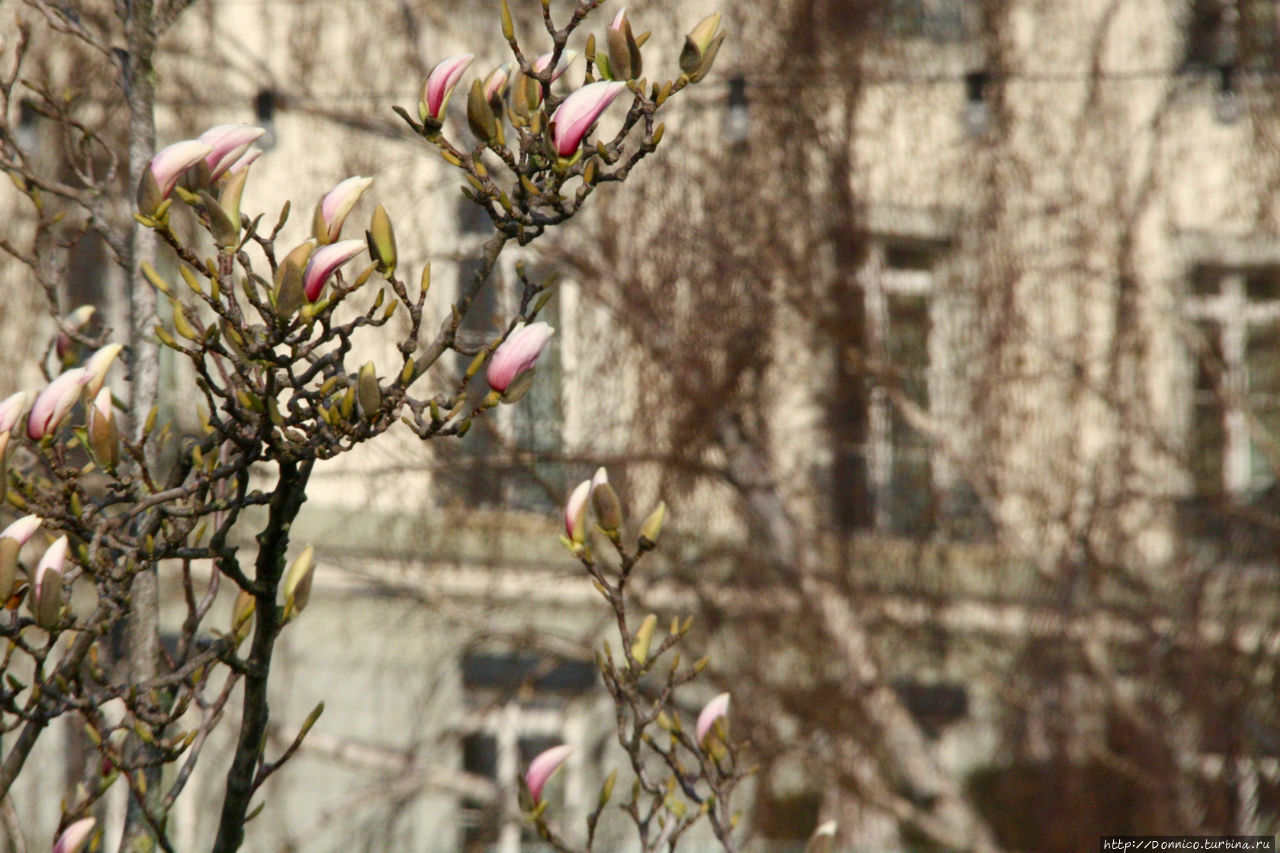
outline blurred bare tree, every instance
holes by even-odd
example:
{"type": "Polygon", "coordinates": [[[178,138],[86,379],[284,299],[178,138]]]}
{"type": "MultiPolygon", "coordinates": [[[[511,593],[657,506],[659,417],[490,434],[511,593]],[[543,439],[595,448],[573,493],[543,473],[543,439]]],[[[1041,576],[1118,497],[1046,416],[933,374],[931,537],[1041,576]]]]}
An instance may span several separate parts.
{"type": "Polygon", "coordinates": [[[731,27],[758,37],[731,56],[729,100],[684,113],[710,143],[648,176],[643,219],[602,217],[588,239],[560,243],[592,305],[628,333],[619,365],[601,367],[642,394],[641,412],[595,448],[603,457],[628,457],[632,488],[680,477],[686,496],[674,513],[694,535],[667,580],[695,592],[732,669],[722,682],[741,702],[764,767],[755,820],[761,837],[802,838],[820,816],[839,817],[858,840],[946,849],[1085,850],[1102,834],[1270,832],[1280,808],[1277,797],[1276,590],[1275,315],[1276,254],[1190,234],[1181,194],[1220,195],[1221,231],[1276,245],[1275,71],[1250,15],[1275,15],[1273,4],[1232,4],[1232,15],[1208,16],[1201,3],[974,3],[798,0],[736,11],[731,27]],[[1189,171],[1188,160],[1215,150],[1232,175],[1221,182],[1189,171]],[[1177,36],[1124,53],[1113,46],[1142,30],[1177,36]]]}

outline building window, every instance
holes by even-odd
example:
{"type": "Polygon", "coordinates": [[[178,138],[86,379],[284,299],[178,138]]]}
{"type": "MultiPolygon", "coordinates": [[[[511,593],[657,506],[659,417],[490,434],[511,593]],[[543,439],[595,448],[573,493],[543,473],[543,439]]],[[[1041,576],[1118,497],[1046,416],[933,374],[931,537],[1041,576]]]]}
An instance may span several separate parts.
{"type": "MultiPolygon", "coordinates": [[[[535,380],[527,394],[515,405],[502,407],[502,413],[508,420],[509,440],[515,455],[514,463],[505,480],[507,488],[505,499],[507,507],[539,513],[553,512],[559,507],[560,491],[568,478],[563,460],[564,449],[563,368],[561,348],[566,331],[560,321],[559,298],[553,297],[539,314],[539,321],[546,322],[557,330],[537,362],[535,380]]],[[[551,271],[527,264],[527,275],[532,282],[544,281],[551,271]]]]}
{"type": "Polygon", "coordinates": [[[925,683],[911,679],[903,678],[893,680],[892,686],[900,700],[926,735],[932,738],[938,738],[946,727],[968,718],[970,710],[968,690],[963,684],[948,682],[925,683]]]}
{"type": "MultiPolygon", "coordinates": [[[[559,735],[519,735],[523,721],[517,707],[514,714],[506,715],[497,732],[479,731],[465,735],[462,740],[463,771],[485,777],[500,785],[504,779],[512,779],[540,753],[565,742],[559,735]]],[[[537,841],[536,836],[517,814],[515,822],[500,806],[464,800],[460,812],[462,853],[518,853],[537,841]]],[[[550,799],[549,808],[564,810],[563,797],[559,796],[561,788],[553,786],[545,793],[550,799]]],[[[530,721],[524,720],[524,728],[530,728],[530,721]]]]}
{"type": "MultiPolygon", "coordinates": [[[[500,505],[502,501],[502,471],[497,461],[502,457],[501,435],[494,430],[495,417],[486,417],[475,423],[464,441],[438,442],[439,464],[436,473],[443,487],[441,494],[468,507],[500,505]]],[[[458,331],[457,342],[466,352],[453,354],[454,374],[460,379],[474,357],[468,354],[490,342],[498,332],[503,315],[503,298],[505,283],[500,266],[491,272],[489,279],[476,295],[458,331]]],[[[459,293],[471,283],[481,266],[480,257],[483,245],[492,232],[490,219],[479,206],[465,199],[459,199],[456,221],[457,236],[454,242],[458,255],[455,271],[455,293],[459,293]]],[[[471,382],[468,390],[470,408],[477,407],[488,389],[482,374],[471,382]]]]}
{"type": "MultiPolygon", "coordinates": [[[[592,691],[597,683],[595,665],[584,661],[567,661],[524,653],[466,653],[461,662],[465,715],[459,727],[462,770],[494,781],[501,794],[494,804],[463,799],[459,813],[461,850],[465,853],[514,853],[534,849],[538,842],[516,807],[515,785],[518,773],[544,750],[566,743],[579,747],[575,755],[583,753],[584,724],[576,700],[592,691]]],[[[551,808],[561,815],[583,815],[581,770],[572,756],[562,771],[563,783],[550,787],[543,795],[552,798],[551,808]]]]}
{"type": "Polygon", "coordinates": [[[1192,273],[1186,315],[1193,327],[1194,380],[1190,404],[1187,455],[1192,485],[1197,495],[1256,495],[1277,483],[1276,442],[1280,437],[1280,264],[1239,267],[1200,265],[1192,273]]]}
{"type": "Polygon", "coordinates": [[[922,532],[932,528],[936,511],[935,467],[932,448],[924,436],[910,425],[908,411],[912,407],[927,414],[931,409],[933,367],[935,271],[944,246],[934,241],[878,240],[870,247],[865,291],[868,350],[879,363],[882,375],[870,393],[868,458],[870,481],[874,496],[876,526],[897,532],[922,532]]]}
{"type": "Polygon", "coordinates": [[[764,842],[760,849],[786,853],[803,853],[806,849],[806,842],[821,820],[822,797],[819,793],[806,790],[775,791],[769,780],[762,779],[756,791],[753,813],[754,833],[764,842]]]}
{"type": "Polygon", "coordinates": [[[968,38],[972,28],[967,5],[963,0],[881,0],[878,15],[879,30],[889,35],[911,38],[922,38],[941,43],[961,42],[968,38]]]}
{"type": "Polygon", "coordinates": [[[1280,17],[1276,0],[1190,0],[1187,9],[1184,61],[1187,69],[1204,70],[1229,66],[1257,70],[1277,69],[1280,46],[1280,17]]]}
{"type": "MultiPolygon", "coordinates": [[[[562,368],[560,346],[564,333],[560,328],[557,299],[553,298],[540,312],[539,319],[559,329],[537,362],[535,383],[517,405],[497,407],[475,423],[463,442],[446,443],[441,449],[442,459],[438,475],[446,488],[445,494],[469,506],[499,506],[542,513],[554,508],[565,478],[560,460],[563,450],[562,368]]],[[[510,258],[503,258],[475,298],[459,330],[458,343],[471,353],[493,340],[519,308],[523,286],[510,258]]],[[[472,281],[480,268],[480,249],[493,233],[489,217],[478,206],[464,199],[460,203],[457,222],[459,259],[456,268],[456,288],[459,292],[472,281]]],[[[474,407],[489,390],[482,374],[471,382],[469,393],[474,407]]],[[[472,356],[460,353],[454,356],[454,372],[460,377],[472,360],[472,356]]],[[[546,277],[529,263],[527,277],[536,282],[546,277]]]]}
{"type": "Polygon", "coordinates": [[[979,540],[990,538],[996,528],[976,492],[959,475],[951,458],[939,446],[930,428],[940,423],[952,437],[959,437],[957,418],[963,403],[961,358],[956,354],[966,337],[965,305],[961,296],[940,286],[948,273],[949,241],[934,228],[924,232],[931,236],[867,236],[864,262],[860,274],[861,309],[846,313],[829,388],[825,396],[831,455],[826,463],[823,493],[830,495],[830,519],[835,530],[847,532],[870,528],[903,535],[979,540]]]}

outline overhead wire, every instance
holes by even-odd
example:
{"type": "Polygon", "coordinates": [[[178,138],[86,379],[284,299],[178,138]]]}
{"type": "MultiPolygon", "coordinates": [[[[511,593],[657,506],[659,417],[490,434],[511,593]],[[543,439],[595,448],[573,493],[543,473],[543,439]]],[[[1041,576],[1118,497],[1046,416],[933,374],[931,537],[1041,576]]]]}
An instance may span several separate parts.
{"type": "MultiPolygon", "coordinates": [[[[1098,72],[1076,70],[1044,71],[988,70],[984,71],[988,83],[1072,84],[1151,81],[1206,78],[1221,71],[1215,68],[1142,67],[1098,72]]],[[[283,109],[292,104],[313,108],[364,103],[391,102],[409,103],[417,99],[418,86],[408,86],[397,90],[355,90],[307,94],[282,92],[283,109]]],[[[859,74],[859,85],[886,86],[917,86],[964,85],[971,72],[891,73],[874,71],[859,74]]],[[[228,96],[214,98],[160,97],[160,101],[168,106],[233,107],[250,103],[253,96],[228,96]]],[[[722,101],[728,94],[732,82],[726,80],[702,84],[681,94],[692,95],[694,100],[722,101]]],[[[747,86],[752,91],[775,89],[788,91],[795,88],[794,81],[775,75],[746,74],[747,86]]],[[[832,80],[805,82],[806,90],[845,87],[848,81],[832,80]]],[[[1280,76],[1280,69],[1244,69],[1244,74],[1265,77],[1280,76]]]]}

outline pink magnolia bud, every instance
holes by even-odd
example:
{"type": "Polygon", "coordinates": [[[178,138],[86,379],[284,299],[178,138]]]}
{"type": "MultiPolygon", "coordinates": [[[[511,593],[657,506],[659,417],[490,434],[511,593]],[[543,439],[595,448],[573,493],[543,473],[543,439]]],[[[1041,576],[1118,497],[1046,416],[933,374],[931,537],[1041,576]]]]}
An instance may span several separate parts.
{"type": "Polygon", "coordinates": [[[332,243],[338,239],[345,219],[363,193],[372,183],[372,178],[357,176],[344,179],[325,195],[320,206],[321,218],[325,232],[325,243],[332,243]]]}
{"type": "Polygon", "coordinates": [[[622,522],[622,511],[619,499],[615,491],[609,483],[605,468],[600,467],[592,478],[591,485],[591,501],[600,527],[607,532],[611,533],[619,528],[622,522]]]}
{"type": "Polygon", "coordinates": [[[466,68],[470,65],[474,58],[474,54],[463,54],[444,59],[432,69],[423,88],[421,101],[425,108],[424,121],[427,117],[438,122],[443,120],[444,111],[449,98],[466,68]]]}
{"type": "Polygon", "coordinates": [[[52,433],[66,416],[81,396],[84,386],[93,377],[85,367],[67,370],[54,380],[40,393],[32,407],[27,423],[27,435],[34,440],[39,440],[52,433]]]}
{"type": "Polygon", "coordinates": [[[617,80],[636,79],[642,73],[642,59],[638,44],[633,35],[625,8],[620,10],[607,28],[605,33],[608,53],[608,64],[609,76],[617,80]]]}
{"type": "Polygon", "coordinates": [[[696,736],[698,744],[705,744],[709,734],[713,732],[716,722],[722,719],[726,719],[730,701],[730,693],[722,693],[708,702],[699,714],[696,724],[696,736]]]}
{"type": "Polygon", "coordinates": [[[110,471],[115,469],[119,457],[118,443],[119,435],[115,422],[111,391],[105,388],[100,390],[87,410],[86,433],[88,446],[100,464],[110,471]]]}
{"type": "Polygon", "coordinates": [[[86,389],[89,396],[96,396],[103,386],[109,368],[123,348],[121,344],[116,343],[106,345],[93,353],[86,362],[84,366],[88,374],[86,382],[86,389]]]}
{"type": "Polygon", "coordinates": [[[52,571],[60,578],[63,570],[68,543],[68,538],[64,535],[56,540],[45,552],[41,558],[33,574],[33,600],[39,601],[41,595],[41,586],[48,572],[52,571]]]}
{"type": "Polygon", "coordinates": [[[551,119],[551,128],[553,143],[559,156],[568,158],[574,154],[589,130],[601,114],[626,87],[624,83],[602,81],[588,84],[569,95],[558,107],[551,119]]]}
{"type": "Polygon", "coordinates": [[[14,394],[0,402],[0,434],[7,435],[17,424],[30,401],[30,392],[23,391],[14,394]]]}
{"type": "Polygon", "coordinates": [[[325,284],[331,275],[340,267],[349,261],[366,248],[366,242],[362,240],[347,240],[321,247],[312,254],[303,274],[304,292],[308,301],[314,302],[318,299],[325,284]]]}
{"type": "Polygon", "coordinates": [[[162,149],[151,161],[150,170],[158,185],[161,199],[167,198],[182,175],[214,151],[212,146],[198,140],[182,140],[162,149]]]}
{"type": "Polygon", "coordinates": [[[227,124],[211,128],[198,137],[198,141],[211,147],[211,151],[204,158],[210,169],[210,182],[215,181],[245,155],[251,145],[265,133],[264,129],[243,124],[227,124]]]}
{"type": "Polygon", "coordinates": [[[264,154],[263,150],[256,147],[251,147],[237,160],[231,165],[227,171],[231,174],[238,174],[247,168],[260,157],[264,154]]]}
{"type": "Polygon", "coordinates": [[[42,523],[42,518],[32,514],[21,518],[7,526],[0,534],[0,539],[13,539],[20,545],[24,545],[42,523]]]}
{"type": "Polygon", "coordinates": [[[570,540],[576,543],[581,543],[585,538],[585,522],[587,505],[593,486],[592,481],[588,480],[579,484],[570,495],[565,508],[565,524],[566,534],[570,540]]]}
{"type": "Polygon", "coordinates": [[[525,782],[531,796],[532,801],[535,805],[540,801],[542,790],[549,779],[564,762],[573,750],[571,745],[562,745],[546,750],[533,759],[525,775],[525,782]]]}
{"type": "Polygon", "coordinates": [[[95,825],[95,818],[88,817],[71,824],[59,837],[51,853],[79,853],[91,836],[95,825]]]}
{"type": "Polygon", "coordinates": [[[545,322],[538,322],[517,327],[497,349],[490,361],[487,373],[487,380],[492,389],[501,393],[507,390],[515,378],[531,368],[538,358],[554,333],[554,329],[545,322]]]}
{"type": "Polygon", "coordinates": [[[491,104],[502,97],[509,81],[513,64],[509,62],[493,70],[483,81],[482,89],[485,99],[491,104]]]}
{"type": "MultiPolygon", "coordinates": [[[[551,76],[551,82],[558,80],[568,69],[576,59],[578,51],[571,49],[562,51],[560,62],[551,76]]],[[[549,52],[541,55],[534,60],[531,66],[535,73],[544,71],[552,59],[553,53],[549,52]]]]}
{"type": "MultiPolygon", "coordinates": [[[[12,523],[0,533],[0,607],[8,601],[14,589],[19,553],[23,546],[41,524],[41,519],[34,515],[28,515],[12,523]]],[[[0,434],[0,438],[7,440],[8,433],[0,434]]]]}
{"type": "Polygon", "coordinates": [[[70,312],[63,320],[63,327],[56,336],[55,351],[57,356],[60,360],[65,359],[72,349],[73,341],[69,332],[79,332],[87,326],[96,312],[96,307],[89,305],[83,305],[70,312]]]}

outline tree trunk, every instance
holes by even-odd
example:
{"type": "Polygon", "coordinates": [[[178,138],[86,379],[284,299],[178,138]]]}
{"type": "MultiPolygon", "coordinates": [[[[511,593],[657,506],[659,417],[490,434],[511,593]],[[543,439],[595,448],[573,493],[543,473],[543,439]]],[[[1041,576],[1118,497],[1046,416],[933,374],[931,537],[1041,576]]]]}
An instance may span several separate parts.
{"type": "MultiPolygon", "coordinates": [[[[142,262],[155,263],[156,247],[154,232],[135,223],[132,228],[125,290],[130,296],[130,321],[129,338],[131,386],[129,413],[129,435],[134,442],[141,439],[149,413],[158,399],[159,351],[152,329],[156,321],[156,297],[141,275],[142,262]]],[[[157,35],[153,0],[130,0],[123,13],[128,53],[122,64],[123,84],[129,108],[129,188],[135,188],[155,153],[155,79],[153,61],[157,35]]],[[[154,567],[145,567],[133,578],[127,629],[127,664],[130,683],[145,683],[157,675],[159,659],[159,610],[157,574],[154,567]]],[[[163,796],[159,764],[142,771],[147,782],[144,803],[131,796],[120,850],[124,853],[145,853],[156,849],[157,841],[141,810],[144,804],[155,815],[163,796]]],[[[126,761],[130,764],[146,762],[155,749],[135,737],[127,746],[126,761]]],[[[155,462],[154,447],[147,448],[148,467],[155,462]]]]}

